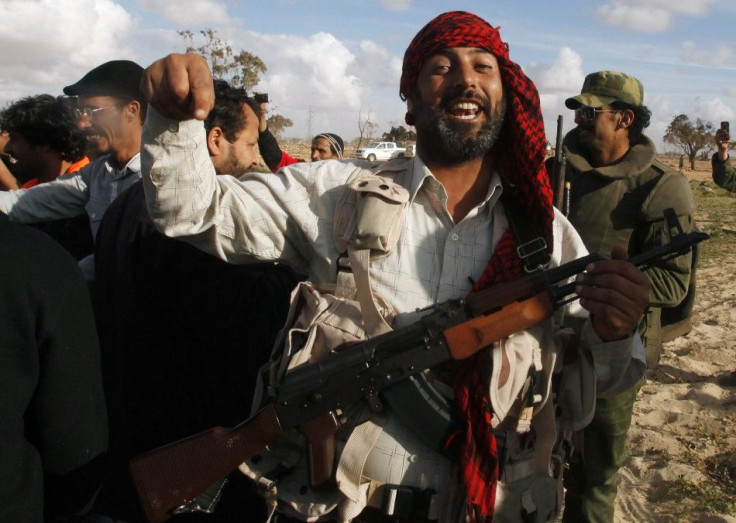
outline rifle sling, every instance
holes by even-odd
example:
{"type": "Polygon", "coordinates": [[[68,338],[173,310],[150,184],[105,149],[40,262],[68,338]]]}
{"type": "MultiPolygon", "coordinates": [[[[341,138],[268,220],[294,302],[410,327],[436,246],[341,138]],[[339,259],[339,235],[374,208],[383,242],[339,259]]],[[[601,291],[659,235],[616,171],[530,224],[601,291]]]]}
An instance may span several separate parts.
{"type": "Polygon", "coordinates": [[[503,195],[502,200],[510,226],[518,244],[517,253],[524,263],[524,269],[528,273],[544,268],[549,264],[550,258],[546,241],[538,232],[536,226],[528,212],[520,205],[517,194],[503,195]]]}

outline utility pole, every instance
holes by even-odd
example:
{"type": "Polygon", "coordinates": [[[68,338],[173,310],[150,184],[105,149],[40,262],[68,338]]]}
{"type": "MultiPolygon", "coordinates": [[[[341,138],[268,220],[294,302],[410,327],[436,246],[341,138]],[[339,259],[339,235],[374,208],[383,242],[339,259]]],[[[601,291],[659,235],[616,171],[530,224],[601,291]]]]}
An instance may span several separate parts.
{"type": "Polygon", "coordinates": [[[306,139],[307,142],[310,143],[312,139],[313,133],[312,129],[313,113],[312,108],[310,103],[308,114],[308,118],[307,125],[308,135],[306,139]]]}

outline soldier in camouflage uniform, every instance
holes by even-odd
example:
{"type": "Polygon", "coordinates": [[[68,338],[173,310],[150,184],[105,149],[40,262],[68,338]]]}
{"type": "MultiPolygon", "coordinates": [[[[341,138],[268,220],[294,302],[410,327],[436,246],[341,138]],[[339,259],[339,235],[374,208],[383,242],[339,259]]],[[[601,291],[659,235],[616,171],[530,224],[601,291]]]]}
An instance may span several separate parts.
{"type": "Polygon", "coordinates": [[[736,169],[731,163],[728,152],[730,145],[730,136],[728,131],[724,129],[720,129],[716,132],[715,139],[717,149],[712,158],[712,176],[715,183],[719,186],[729,191],[736,192],[736,169]]]}
{"type": "MultiPolygon", "coordinates": [[[[566,99],[566,107],[575,110],[576,128],[566,135],[563,146],[567,164],[565,181],[570,182],[570,204],[569,219],[579,232],[588,250],[609,256],[613,245],[627,245],[630,256],[668,242],[670,236],[663,218],[663,209],[673,207],[685,233],[693,230],[694,200],[686,176],[656,160],[657,155],[654,145],[641,131],[648,126],[651,113],[643,104],[643,85],[635,78],[616,71],[601,71],[586,76],[580,95],[566,99]]],[[[563,521],[613,521],[617,473],[625,456],[626,434],[630,424],[633,406],[640,384],[611,398],[597,400],[594,421],[579,435],[578,458],[566,473],[566,506],[563,521]]],[[[676,306],[687,296],[690,281],[692,257],[688,254],[666,262],[660,262],[647,273],[652,283],[649,310],[640,328],[650,368],[657,364],[662,347],[661,308],[676,306]]]]}

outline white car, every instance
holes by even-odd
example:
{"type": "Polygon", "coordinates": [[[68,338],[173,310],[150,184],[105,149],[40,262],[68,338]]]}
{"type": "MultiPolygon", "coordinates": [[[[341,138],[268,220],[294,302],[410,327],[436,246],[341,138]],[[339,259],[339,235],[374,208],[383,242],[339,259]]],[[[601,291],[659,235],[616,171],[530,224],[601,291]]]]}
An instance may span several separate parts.
{"type": "Polygon", "coordinates": [[[364,147],[357,149],[355,153],[356,158],[366,159],[370,161],[385,160],[402,157],[406,155],[406,149],[397,147],[396,142],[373,142],[364,147]]]}

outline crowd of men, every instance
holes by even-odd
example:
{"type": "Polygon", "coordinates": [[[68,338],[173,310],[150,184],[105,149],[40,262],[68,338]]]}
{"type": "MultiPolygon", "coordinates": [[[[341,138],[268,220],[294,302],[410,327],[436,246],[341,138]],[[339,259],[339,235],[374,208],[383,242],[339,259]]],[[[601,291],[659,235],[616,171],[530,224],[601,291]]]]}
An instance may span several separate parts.
{"type": "MultiPolygon", "coordinates": [[[[450,434],[427,434],[435,424],[418,394],[406,413],[385,404],[375,417],[340,435],[332,486],[318,490],[308,483],[301,435],[289,434],[232,473],[215,497],[186,506],[224,521],[441,521],[555,521],[564,506],[563,521],[613,521],[617,473],[622,464],[634,402],[648,369],[657,366],[663,343],[684,332],[679,326],[695,291],[696,252],[657,262],[644,274],[626,258],[668,243],[674,228],[663,216],[670,207],[683,231],[695,231],[693,198],[685,175],[660,163],[652,141],[643,134],[651,116],[640,80],[616,70],[589,73],[579,93],[565,100],[577,125],[563,140],[570,205],[567,217],[553,207],[552,164],[546,161],[546,142],[537,88],[512,59],[497,29],[471,13],[453,11],[437,16],[418,32],[405,52],[399,91],[407,105],[406,122],[417,130],[417,156],[378,163],[344,158],[344,141],[332,132],[314,136],[310,163],[284,153],[267,127],[266,104],[212,76],[205,62],[195,55],[168,55],[144,69],[132,61],[116,60],[98,66],[64,89],[65,96],[36,95],[10,103],[0,116],[9,162],[0,162],[0,236],[4,255],[0,264],[1,339],[0,520],[145,521],[126,463],[135,455],[214,426],[233,426],[273,397],[283,351],[310,362],[342,344],[410,325],[433,305],[562,264],[594,251],[604,256],[575,278],[577,300],[485,347],[468,359],[432,372],[431,391],[449,404],[450,434]],[[253,172],[260,153],[271,172],[253,172]]],[[[736,191],[736,177],[728,156],[730,136],[724,128],[717,133],[712,175],[719,186],[736,191]]]]}

